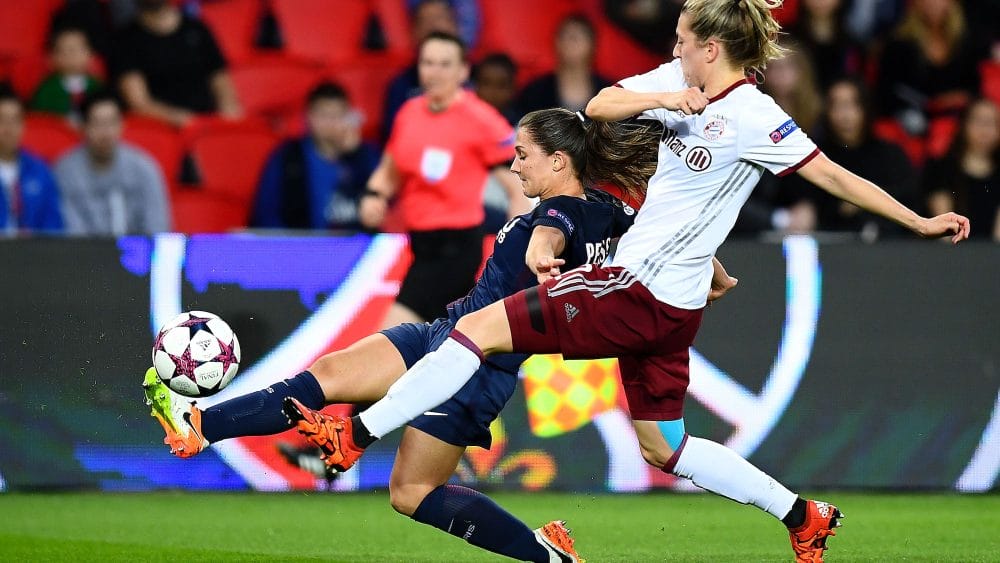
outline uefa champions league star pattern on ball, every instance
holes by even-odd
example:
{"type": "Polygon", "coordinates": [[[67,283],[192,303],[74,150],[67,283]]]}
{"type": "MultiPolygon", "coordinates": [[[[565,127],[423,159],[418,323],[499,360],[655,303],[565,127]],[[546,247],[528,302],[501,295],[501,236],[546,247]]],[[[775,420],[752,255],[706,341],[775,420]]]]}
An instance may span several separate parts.
{"type": "Polygon", "coordinates": [[[203,397],[212,395],[222,390],[236,375],[240,359],[240,347],[236,335],[227,323],[215,314],[202,311],[191,311],[180,314],[165,325],[160,331],[155,340],[152,353],[153,364],[159,377],[173,391],[189,397],[203,397]]]}

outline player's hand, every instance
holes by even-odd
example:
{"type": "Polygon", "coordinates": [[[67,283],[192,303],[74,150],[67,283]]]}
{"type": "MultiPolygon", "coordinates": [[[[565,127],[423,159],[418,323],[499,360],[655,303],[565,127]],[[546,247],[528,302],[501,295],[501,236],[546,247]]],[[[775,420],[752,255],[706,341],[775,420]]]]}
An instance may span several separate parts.
{"type": "Polygon", "coordinates": [[[565,260],[551,257],[542,257],[534,265],[534,269],[539,283],[542,283],[551,278],[557,276],[561,273],[560,267],[565,264],[565,260]]]}
{"type": "Polygon", "coordinates": [[[970,222],[968,218],[953,212],[949,212],[927,219],[922,219],[918,226],[917,233],[924,238],[936,238],[948,235],[951,235],[951,242],[955,244],[968,238],[970,231],[970,222]]]}
{"type": "Polygon", "coordinates": [[[664,107],[670,110],[678,110],[687,115],[700,114],[710,102],[708,98],[701,89],[692,87],[681,91],[669,93],[666,101],[664,107]]]}
{"type": "Polygon", "coordinates": [[[713,278],[708,296],[708,303],[711,304],[721,298],[738,284],[738,279],[728,275],[722,279],[713,278]]]}
{"type": "Polygon", "coordinates": [[[360,199],[358,203],[358,209],[359,221],[365,228],[372,229],[377,229],[384,221],[386,215],[388,204],[384,197],[367,196],[360,199]]]}

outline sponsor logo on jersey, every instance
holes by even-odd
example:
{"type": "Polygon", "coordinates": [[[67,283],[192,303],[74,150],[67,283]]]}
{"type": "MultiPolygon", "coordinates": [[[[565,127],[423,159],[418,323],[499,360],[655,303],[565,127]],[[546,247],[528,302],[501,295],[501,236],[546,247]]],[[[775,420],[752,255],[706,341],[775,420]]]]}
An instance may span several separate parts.
{"type": "Polygon", "coordinates": [[[677,156],[680,156],[688,148],[678,137],[678,132],[669,128],[665,128],[661,136],[661,143],[666,146],[666,148],[672,152],[677,156]]]}
{"type": "Polygon", "coordinates": [[[631,216],[635,214],[635,209],[629,205],[623,203],[623,210],[625,214],[631,216]]]}
{"type": "Polygon", "coordinates": [[[610,238],[607,238],[602,241],[597,243],[586,243],[587,263],[599,264],[604,262],[610,252],[611,243],[610,238]]]}
{"type": "Polygon", "coordinates": [[[793,119],[790,119],[769,134],[771,140],[774,144],[778,143],[799,128],[793,119]]]}
{"type": "Polygon", "coordinates": [[[712,116],[712,119],[703,127],[703,135],[707,140],[714,141],[720,138],[724,134],[726,122],[724,116],[712,116]]]}
{"type": "Polygon", "coordinates": [[[496,239],[497,243],[501,244],[505,241],[506,236],[516,225],[520,219],[520,217],[515,217],[506,223],[499,231],[496,239]]]}
{"type": "Polygon", "coordinates": [[[712,161],[712,156],[708,148],[698,146],[700,147],[695,147],[690,151],[685,159],[685,163],[691,171],[699,172],[703,171],[709,167],[712,161]]]}
{"type": "Polygon", "coordinates": [[[574,225],[570,218],[561,212],[555,209],[550,209],[546,212],[548,216],[555,218],[561,221],[567,228],[570,235],[572,235],[575,229],[574,225]]]}

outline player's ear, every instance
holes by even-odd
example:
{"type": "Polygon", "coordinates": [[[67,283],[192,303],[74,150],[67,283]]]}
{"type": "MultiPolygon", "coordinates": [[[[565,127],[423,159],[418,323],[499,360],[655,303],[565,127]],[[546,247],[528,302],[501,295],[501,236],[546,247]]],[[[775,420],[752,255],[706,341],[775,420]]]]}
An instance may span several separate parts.
{"type": "Polygon", "coordinates": [[[561,151],[557,151],[551,155],[552,164],[552,168],[553,172],[558,172],[566,168],[569,164],[569,159],[567,154],[561,151]]]}
{"type": "Polygon", "coordinates": [[[721,44],[716,38],[710,38],[704,43],[705,51],[705,62],[712,63],[720,56],[721,44]]]}

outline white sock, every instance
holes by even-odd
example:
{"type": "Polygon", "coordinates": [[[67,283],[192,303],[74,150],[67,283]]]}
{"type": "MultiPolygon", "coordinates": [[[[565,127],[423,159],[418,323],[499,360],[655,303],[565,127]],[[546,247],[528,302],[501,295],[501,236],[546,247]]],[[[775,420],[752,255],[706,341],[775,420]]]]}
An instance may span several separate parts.
{"type": "Polygon", "coordinates": [[[358,415],[372,436],[380,438],[449,399],[469,381],[481,365],[480,356],[452,338],[448,338],[437,350],[426,355],[414,365],[388,389],[386,396],[358,415]]]}
{"type": "Polygon", "coordinates": [[[673,471],[675,475],[693,480],[694,484],[709,491],[744,504],[751,504],[781,519],[788,514],[797,496],[775,480],[723,445],[704,439],[688,436],[673,471]]]}

